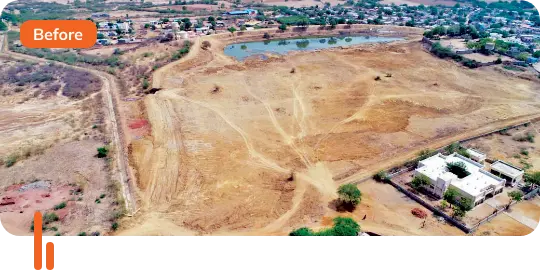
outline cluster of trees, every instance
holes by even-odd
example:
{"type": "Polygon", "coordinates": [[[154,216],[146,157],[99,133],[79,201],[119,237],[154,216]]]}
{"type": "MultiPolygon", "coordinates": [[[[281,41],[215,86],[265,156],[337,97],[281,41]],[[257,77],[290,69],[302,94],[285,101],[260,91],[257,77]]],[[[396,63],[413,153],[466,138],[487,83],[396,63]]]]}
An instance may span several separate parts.
{"type": "Polygon", "coordinates": [[[424,36],[431,39],[437,36],[448,36],[453,37],[465,35],[470,35],[472,39],[483,38],[489,37],[489,33],[484,31],[480,32],[472,25],[458,24],[460,25],[455,25],[447,27],[443,26],[437,26],[430,30],[424,32],[424,36]]]}
{"type": "Polygon", "coordinates": [[[309,228],[303,227],[293,231],[288,235],[292,236],[357,236],[360,231],[360,225],[355,221],[351,218],[341,217],[337,217],[333,219],[334,223],[333,227],[316,232],[309,228]]]}
{"type": "Polygon", "coordinates": [[[465,216],[466,212],[470,211],[473,207],[473,203],[471,199],[465,197],[461,197],[458,191],[454,188],[450,187],[443,195],[443,199],[447,202],[453,205],[453,216],[461,218],[465,216]]]}
{"type": "Polygon", "coordinates": [[[444,151],[445,149],[446,154],[458,153],[458,154],[467,158],[470,158],[470,154],[466,151],[467,149],[461,146],[458,142],[455,142],[445,147],[444,151]]]}
{"type": "Polygon", "coordinates": [[[458,161],[456,162],[451,162],[447,164],[447,167],[448,171],[454,174],[459,178],[463,178],[471,174],[470,173],[468,170],[464,162],[458,161]]]}
{"type": "Polygon", "coordinates": [[[471,68],[476,68],[480,66],[480,65],[477,61],[465,58],[462,56],[455,53],[449,48],[443,46],[438,42],[433,44],[431,49],[430,51],[435,55],[440,58],[451,58],[456,61],[461,63],[465,66],[471,68]]]}

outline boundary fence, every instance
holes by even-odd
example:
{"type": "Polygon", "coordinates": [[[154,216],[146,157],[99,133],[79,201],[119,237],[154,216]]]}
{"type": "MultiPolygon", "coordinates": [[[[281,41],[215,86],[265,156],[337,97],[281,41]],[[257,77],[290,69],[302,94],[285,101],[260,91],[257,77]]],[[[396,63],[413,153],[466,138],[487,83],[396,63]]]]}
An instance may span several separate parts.
{"type": "MultiPolygon", "coordinates": [[[[506,210],[512,205],[516,204],[516,201],[511,202],[510,204],[501,208],[497,209],[491,214],[473,225],[469,227],[460,221],[450,216],[436,207],[430,204],[415,194],[406,189],[399,184],[391,180],[394,177],[414,170],[416,164],[421,158],[417,158],[406,162],[399,166],[388,169],[390,180],[387,182],[399,191],[436,214],[442,217],[448,222],[468,234],[475,231],[478,227],[487,222],[506,210]]],[[[529,125],[533,122],[540,120],[540,117],[536,117],[519,124],[509,126],[460,140],[456,141],[460,144],[507,130],[529,125]]],[[[540,186],[538,188],[528,193],[524,197],[524,199],[529,199],[540,192],[540,186]]],[[[433,155],[442,152],[449,145],[446,145],[434,150],[431,154],[433,155]]],[[[372,178],[371,176],[354,182],[355,183],[359,183],[372,178]]]]}

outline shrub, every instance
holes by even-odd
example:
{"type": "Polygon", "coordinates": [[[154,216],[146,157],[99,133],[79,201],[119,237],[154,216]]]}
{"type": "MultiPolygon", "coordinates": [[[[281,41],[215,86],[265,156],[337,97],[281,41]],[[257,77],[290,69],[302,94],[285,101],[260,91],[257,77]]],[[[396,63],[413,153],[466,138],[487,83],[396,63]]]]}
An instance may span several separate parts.
{"type": "Polygon", "coordinates": [[[387,182],[391,179],[385,171],[379,171],[378,173],[373,176],[373,177],[376,181],[383,182],[387,182]]]}
{"type": "Polygon", "coordinates": [[[17,161],[17,157],[14,155],[12,155],[7,158],[5,162],[5,166],[8,167],[8,168],[14,166],[17,161]]]}
{"type": "Polygon", "coordinates": [[[302,227],[289,233],[289,236],[311,236],[313,235],[313,231],[311,229],[304,227],[302,227]]]}
{"type": "Polygon", "coordinates": [[[428,177],[422,174],[417,174],[413,179],[411,183],[411,185],[414,189],[419,190],[424,187],[424,186],[429,185],[430,181],[428,177]]]}
{"type": "Polygon", "coordinates": [[[333,219],[334,224],[332,228],[328,228],[314,233],[311,229],[304,227],[293,231],[288,235],[293,236],[357,236],[360,229],[360,225],[351,218],[341,217],[337,217],[333,219]]]}
{"type": "Polygon", "coordinates": [[[150,85],[148,80],[145,78],[144,79],[142,84],[142,88],[144,89],[148,89],[150,85]]]}
{"type": "Polygon", "coordinates": [[[270,34],[266,32],[263,34],[263,38],[268,39],[270,39],[270,34]]]}
{"type": "Polygon", "coordinates": [[[522,192],[518,190],[516,190],[508,192],[508,196],[513,200],[511,201],[516,201],[518,202],[522,200],[523,198],[523,192],[522,192]]]}
{"type": "Polygon", "coordinates": [[[444,209],[448,208],[449,205],[447,201],[443,200],[440,202],[439,208],[443,210],[446,210],[444,209]]]}
{"type": "Polygon", "coordinates": [[[46,213],[43,217],[43,224],[48,224],[59,220],[59,218],[57,214],[53,212],[49,213],[46,213]]]}
{"type": "Polygon", "coordinates": [[[107,157],[108,153],[108,149],[105,147],[99,147],[101,148],[97,148],[98,153],[97,156],[98,158],[102,158],[107,157]]]}
{"type": "Polygon", "coordinates": [[[381,79],[381,77],[380,76],[376,76],[374,80],[376,81],[380,81],[381,79]]]}
{"type": "Polygon", "coordinates": [[[338,190],[339,199],[341,202],[355,206],[359,204],[361,200],[361,196],[362,196],[361,192],[357,187],[356,185],[352,184],[347,184],[340,186],[338,190]]]}
{"type": "Polygon", "coordinates": [[[203,41],[202,44],[201,48],[205,50],[206,50],[211,47],[211,43],[208,41],[203,41]]]}
{"type": "Polygon", "coordinates": [[[420,160],[423,160],[428,158],[435,154],[437,152],[430,150],[432,149],[423,149],[425,150],[421,150],[417,155],[420,160]]]}
{"type": "Polygon", "coordinates": [[[447,167],[448,171],[454,174],[459,178],[463,178],[469,175],[470,175],[464,162],[459,161],[457,162],[451,162],[447,164],[447,167]]]}
{"type": "Polygon", "coordinates": [[[77,234],[79,235],[77,236],[87,236],[86,232],[81,232],[77,234]]]}
{"type": "Polygon", "coordinates": [[[529,155],[529,151],[528,150],[523,148],[523,149],[520,150],[520,154],[527,156],[529,155]]]}
{"type": "Polygon", "coordinates": [[[113,222],[115,223],[112,223],[111,228],[114,232],[115,231],[119,228],[119,224],[117,222],[113,222]]]}
{"type": "Polygon", "coordinates": [[[64,202],[63,202],[59,204],[54,206],[54,209],[57,210],[62,209],[66,207],[66,203],[64,202]]]}
{"type": "Polygon", "coordinates": [[[99,198],[102,199],[106,197],[106,194],[101,194],[99,198]]]}
{"type": "Polygon", "coordinates": [[[283,31],[287,30],[287,28],[286,24],[282,24],[279,26],[279,30],[283,31]]]}

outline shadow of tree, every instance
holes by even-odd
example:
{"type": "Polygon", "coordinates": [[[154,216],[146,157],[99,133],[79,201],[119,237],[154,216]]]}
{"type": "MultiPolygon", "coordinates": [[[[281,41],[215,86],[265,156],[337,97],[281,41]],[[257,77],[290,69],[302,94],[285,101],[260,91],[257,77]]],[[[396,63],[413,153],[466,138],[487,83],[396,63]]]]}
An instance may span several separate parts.
{"type": "Polygon", "coordinates": [[[356,206],[353,204],[345,202],[339,199],[335,199],[330,202],[329,201],[328,207],[333,210],[339,212],[352,212],[355,210],[356,206]]]}

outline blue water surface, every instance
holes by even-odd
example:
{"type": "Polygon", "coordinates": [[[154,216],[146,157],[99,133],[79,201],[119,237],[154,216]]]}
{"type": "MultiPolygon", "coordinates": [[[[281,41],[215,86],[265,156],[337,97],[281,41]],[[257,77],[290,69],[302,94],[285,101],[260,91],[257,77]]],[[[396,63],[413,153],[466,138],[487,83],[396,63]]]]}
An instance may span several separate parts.
{"type": "Polygon", "coordinates": [[[260,55],[264,59],[264,54],[285,54],[291,51],[304,51],[329,48],[343,46],[348,46],[366,43],[374,43],[389,42],[399,40],[403,40],[403,38],[382,37],[366,36],[341,36],[339,37],[321,37],[299,38],[288,39],[270,40],[250,42],[231,44],[225,47],[224,52],[226,55],[234,57],[238,60],[241,61],[248,57],[260,55]]]}

